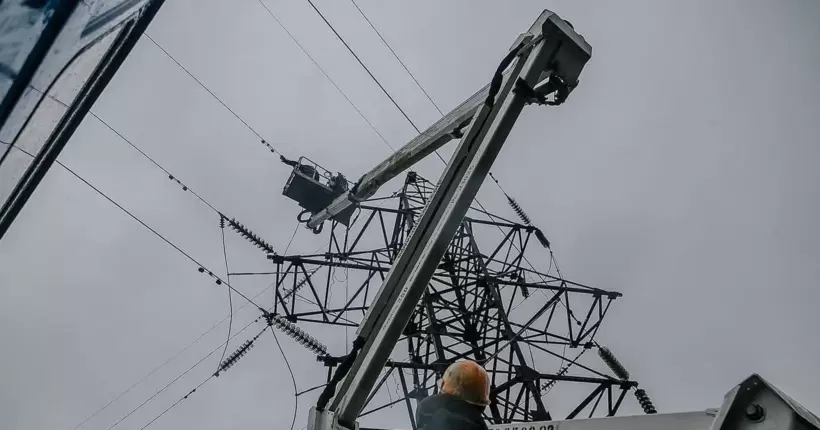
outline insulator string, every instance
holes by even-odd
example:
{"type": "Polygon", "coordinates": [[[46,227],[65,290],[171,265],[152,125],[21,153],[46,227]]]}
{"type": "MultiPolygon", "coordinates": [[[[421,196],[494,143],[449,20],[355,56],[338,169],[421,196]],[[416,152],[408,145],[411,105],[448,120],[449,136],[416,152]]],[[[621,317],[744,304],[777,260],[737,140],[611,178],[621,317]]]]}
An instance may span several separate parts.
{"type": "Polygon", "coordinates": [[[276,253],[273,246],[248,229],[242,224],[238,222],[233,218],[228,219],[228,218],[223,216],[223,219],[225,219],[230,227],[247,240],[259,248],[270,254],[276,253]]]}
{"type": "Polygon", "coordinates": [[[268,317],[271,325],[295,340],[298,343],[318,355],[327,355],[327,347],[313,337],[308,334],[299,327],[279,315],[270,314],[268,317]]]}
{"type": "Polygon", "coordinates": [[[614,355],[611,350],[606,347],[600,346],[598,350],[599,356],[618,378],[625,381],[629,380],[630,374],[626,369],[614,355]]]}
{"type": "Polygon", "coordinates": [[[645,414],[656,414],[657,411],[653,403],[644,389],[636,389],[634,393],[645,414]]]}
{"type": "Polygon", "coordinates": [[[312,270],[308,275],[301,279],[293,288],[285,289],[282,296],[283,300],[286,300],[301,289],[315,272],[319,270],[317,269],[312,270]]]}

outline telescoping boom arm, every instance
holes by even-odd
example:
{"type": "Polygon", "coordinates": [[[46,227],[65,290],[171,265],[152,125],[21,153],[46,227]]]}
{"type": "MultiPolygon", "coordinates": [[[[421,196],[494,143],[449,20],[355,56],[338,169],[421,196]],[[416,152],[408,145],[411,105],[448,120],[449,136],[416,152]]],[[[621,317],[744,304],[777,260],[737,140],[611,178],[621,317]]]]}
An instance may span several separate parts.
{"type": "Polygon", "coordinates": [[[475,112],[433,195],[401,252],[395,261],[361,324],[351,352],[342,363],[312,410],[308,425],[308,430],[355,429],[357,419],[387,360],[451,240],[524,106],[532,102],[551,104],[534,88],[546,78],[547,85],[553,86],[557,105],[575,84],[582,69],[591,56],[591,47],[569,24],[551,12],[544,11],[526,34],[520,35],[513,48],[502,61],[475,112]],[[343,382],[328,406],[338,382],[343,382]]]}
{"type": "MultiPolygon", "coordinates": [[[[407,143],[393,154],[363,175],[352,189],[338,197],[324,209],[312,215],[307,222],[307,227],[316,230],[325,221],[343,212],[352,206],[373,196],[380,187],[453,139],[461,138],[465,129],[470,125],[477,111],[489,96],[490,84],[488,84],[407,143]]],[[[555,80],[550,80],[550,73],[544,73],[537,80],[532,88],[539,97],[547,96],[555,90],[555,80]]],[[[557,104],[573,89],[574,85],[564,87],[565,92],[561,94],[557,104]]],[[[512,48],[518,47],[518,42],[512,48]]],[[[504,74],[505,79],[509,72],[504,74]]]]}

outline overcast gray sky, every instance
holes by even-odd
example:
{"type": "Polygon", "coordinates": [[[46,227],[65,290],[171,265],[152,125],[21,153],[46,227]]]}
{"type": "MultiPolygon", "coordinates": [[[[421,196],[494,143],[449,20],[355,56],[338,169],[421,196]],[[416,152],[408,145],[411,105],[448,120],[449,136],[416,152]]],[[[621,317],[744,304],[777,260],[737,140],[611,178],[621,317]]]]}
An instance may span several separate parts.
{"type": "MultiPolygon", "coordinates": [[[[449,110],[486,83],[515,37],[547,7],[572,22],[593,46],[593,56],[568,104],[559,108],[527,107],[499,158],[493,171],[550,239],[567,278],[621,293],[598,336],[601,342],[611,346],[663,413],[719,406],[725,392],[752,372],[760,373],[810,409],[820,412],[820,352],[817,280],[820,276],[820,169],[820,73],[820,3],[811,0],[767,1],[625,1],[617,2],[431,0],[393,1],[359,0],[359,4],[442,108],[449,110]]],[[[57,166],[49,174],[0,245],[0,428],[68,430],[227,314],[227,294],[181,256],[57,166]]],[[[283,153],[308,156],[328,168],[355,178],[391,152],[255,0],[214,1],[170,0],[147,32],[283,153]]],[[[215,205],[246,223],[276,246],[284,247],[295,228],[296,205],[280,194],[289,171],[251,133],[147,40],[141,41],[93,110],[215,205]]],[[[218,219],[96,120],[88,117],[59,158],[215,271],[224,268],[218,219]]],[[[293,405],[290,378],[272,339],[267,337],[232,370],[206,386],[154,424],[153,429],[289,428],[293,405]]],[[[305,2],[266,1],[271,8],[395,148],[415,133],[305,2]]],[[[413,119],[426,126],[438,115],[348,1],[315,0],[413,119]]],[[[224,340],[224,326],[82,428],[104,429],[224,340]]],[[[117,428],[137,429],[212,372],[216,362],[191,373],[117,428]]],[[[301,390],[323,380],[323,371],[308,352],[281,336],[301,390]]],[[[228,241],[233,270],[269,269],[263,255],[228,241]]],[[[492,210],[511,215],[497,189],[485,185],[480,198],[492,210]]],[[[313,251],[322,241],[302,230],[294,242],[294,251],[313,251]]],[[[235,286],[252,295],[268,286],[267,279],[241,279],[235,286]]],[[[418,169],[432,179],[442,170],[438,160],[426,160],[418,169]]],[[[296,428],[303,426],[313,397],[301,399],[296,428]]],[[[234,322],[241,327],[256,316],[245,307],[234,322]]],[[[633,400],[623,411],[638,412],[633,400]]]]}

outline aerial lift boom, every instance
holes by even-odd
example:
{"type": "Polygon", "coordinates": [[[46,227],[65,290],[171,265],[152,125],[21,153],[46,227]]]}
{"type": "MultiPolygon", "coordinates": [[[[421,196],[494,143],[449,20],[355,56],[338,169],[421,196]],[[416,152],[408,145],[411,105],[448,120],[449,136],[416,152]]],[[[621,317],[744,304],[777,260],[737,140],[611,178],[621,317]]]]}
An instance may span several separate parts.
{"type": "MultiPolygon", "coordinates": [[[[591,47],[568,23],[549,11],[544,11],[529,30],[518,38],[513,48],[500,64],[484,96],[483,91],[473,98],[479,101],[472,119],[424,211],[414,226],[406,245],[395,261],[359,328],[352,351],[342,363],[312,410],[308,426],[309,430],[353,429],[366,399],[374,386],[394,346],[431,278],[449,243],[471,204],[511,129],[526,104],[533,102],[551,103],[535,90],[537,84],[551,87],[556,99],[552,103],[560,103],[574,86],[583,67],[591,56],[591,47]],[[345,372],[349,372],[328,408],[327,404],[345,372]]],[[[396,157],[407,162],[418,158],[418,153],[430,153],[435,143],[429,142],[415,153],[411,151],[396,157]]],[[[391,172],[402,166],[388,159],[383,165],[385,171],[391,172]]],[[[388,175],[375,176],[382,181],[388,175]]]]}
{"type": "MultiPolygon", "coordinates": [[[[351,352],[343,358],[331,380],[310,412],[307,430],[360,430],[357,419],[395,345],[432,277],[445,251],[524,106],[529,103],[560,104],[576,84],[581,71],[591,56],[591,47],[568,23],[549,11],[544,11],[529,30],[520,36],[497,70],[491,83],[364,176],[351,191],[340,195],[329,207],[311,216],[308,226],[314,228],[376,192],[379,186],[450,140],[461,136],[460,142],[424,211],[413,227],[410,237],[388,273],[358,330],[351,352]]],[[[713,411],[580,420],[539,422],[492,425],[491,430],[702,430],[757,429],[820,430],[820,420],[757,375],[753,375],[727,394],[722,408],[713,411]]],[[[498,287],[486,282],[487,293],[499,298],[498,287]]],[[[517,335],[510,329],[506,337],[511,341],[517,335]]]]}

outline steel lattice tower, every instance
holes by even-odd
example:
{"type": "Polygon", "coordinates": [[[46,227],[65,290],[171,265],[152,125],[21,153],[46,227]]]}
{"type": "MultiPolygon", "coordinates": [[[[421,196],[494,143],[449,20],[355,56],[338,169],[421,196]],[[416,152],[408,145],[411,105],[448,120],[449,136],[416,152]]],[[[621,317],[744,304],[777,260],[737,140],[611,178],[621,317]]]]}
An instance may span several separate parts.
{"type": "MultiPolygon", "coordinates": [[[[638,385],[622,376],[610,375],[578,361],[587,350],[599,348],[594,338],[613,300],[621,294],[575,283],[532,269],[526,256],[542,246],[535,238],[537,228],[472,209],[459,228],[405,331],[360,417],[364,417],[388,407],[404,404],[413,429],[416,402],[437,391],[437,380],[449,364],[464,357],[483,363],[491,378],[491,403],[486,412],[489,421],[496,424],[554,419],[615,415],[629,389],[638,385]],[[391,377],[400,388],[396,394],[384,385],[391,377]],[[560,393],[572,391],[574,396],[548,394],[554,389],[560,393]],[[551,398],[560,399],[560,405],[551,404],[551,398]]],[[[276,294],[274,312],[312,333],[317,324],[356,327],[411,231],[435,186],[411,171],[401,189],[389,197],[362,202],[350,229],[335,222],[324,232],[330,243],[324,253],[305,255],[269,255],[276,268],[276,294]],[[338,272],[344,270],[349,295],[338,302],[338,272]]],[[[326,355],[319,358],[330,371],[341,361],[341,357],[326,355]]]]}

